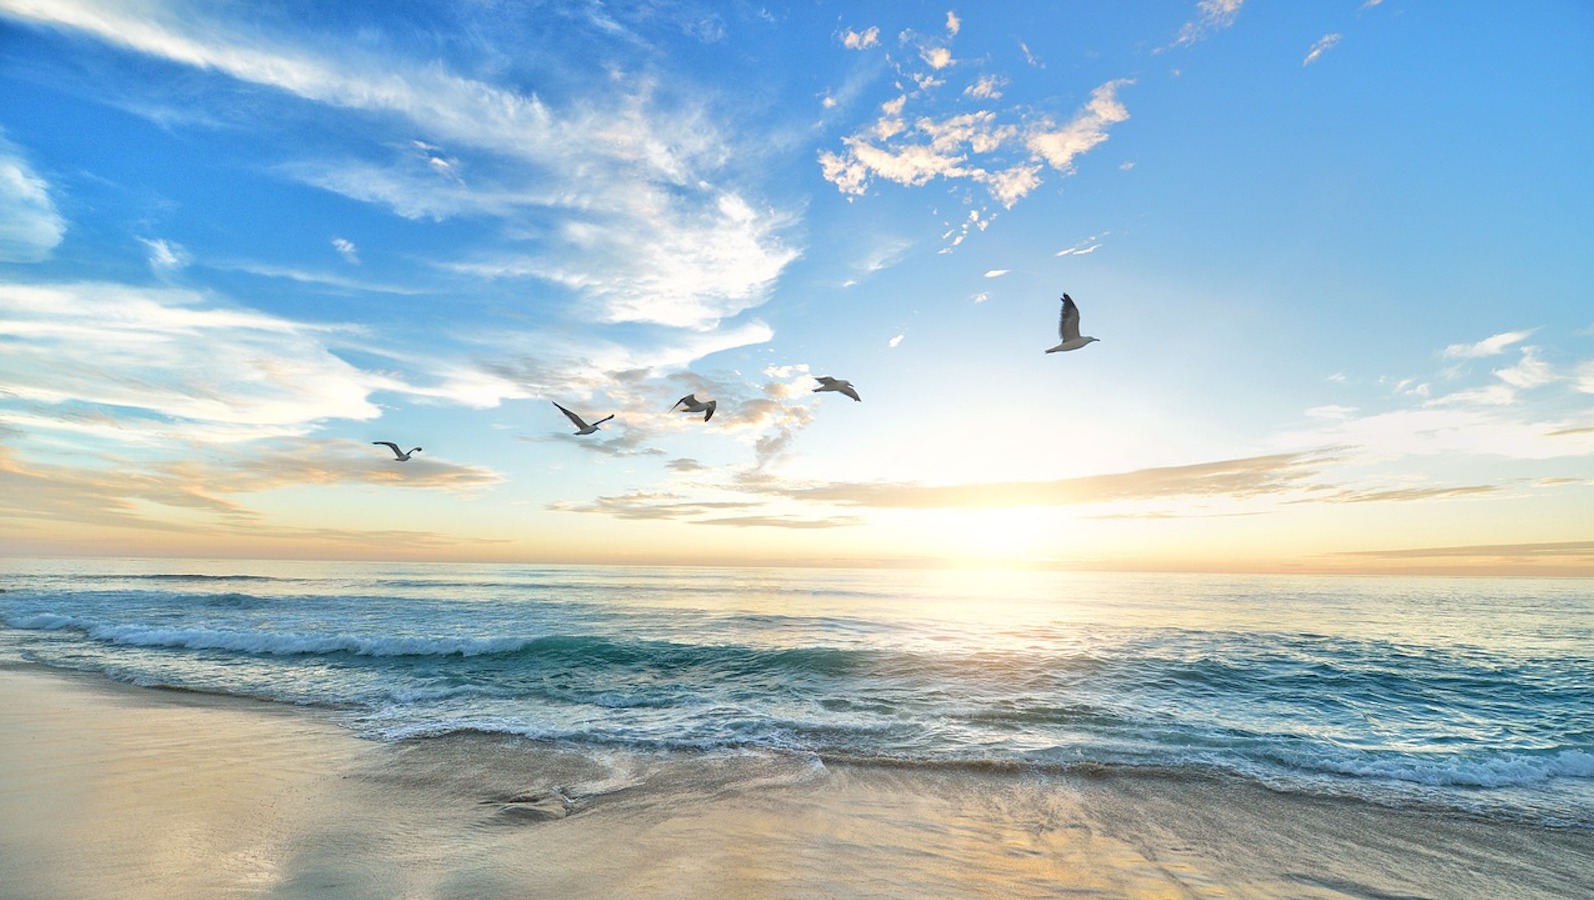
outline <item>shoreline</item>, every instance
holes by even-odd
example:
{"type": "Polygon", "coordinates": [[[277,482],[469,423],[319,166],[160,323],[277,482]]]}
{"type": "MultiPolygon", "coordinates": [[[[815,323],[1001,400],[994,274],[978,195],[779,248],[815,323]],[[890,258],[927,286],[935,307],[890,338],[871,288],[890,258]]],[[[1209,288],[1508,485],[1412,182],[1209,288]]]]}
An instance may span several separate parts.
{"type": "Polygon", "coordinates": [[[1283,795],[1238,780],[935,770],[813,761],[763,754],[654,755],[543,746],[523,739],[476,734],[383,743],[357,738],[322,711],[241,698],[144,688],[31,665],[0,665],[0,859],[7,859],[0,897],[537,897],[696,897],[1252,896],[1343,897],[1426,896],[1556,897],[1594,893],[1594,834],[1386,809],[1355,801],[1283,795]]]}

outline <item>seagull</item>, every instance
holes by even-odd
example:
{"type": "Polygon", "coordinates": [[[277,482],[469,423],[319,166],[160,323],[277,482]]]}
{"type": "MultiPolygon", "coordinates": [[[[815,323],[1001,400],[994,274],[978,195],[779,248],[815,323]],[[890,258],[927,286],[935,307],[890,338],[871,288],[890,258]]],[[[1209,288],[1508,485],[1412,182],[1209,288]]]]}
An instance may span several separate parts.
{"type": "Polygon", "coordinates": [[[1061,299],[1062,304],[1060,323],[1060,335],[1063,341],[1055,347],[1047,349],[1046,353],[1075,350],[1100,339],[1093,337],[1080,335],[1080,313],[1077,306],[1070,296],[1065,292],[1061,299]]]}
{"type": "Polygon", "coordinates": [[[842,393],[856,401],[862,401],[860,397],[849,381],[837,379],[827,376],[815,376],[820,385],[813,392],[833,391],[842,393]]]}
{"type": "Polygon", "coordinates": [[[582,435],[591,434],[599,430],[598,426],[607,421],[614,418],[613,414],[589,424],[583,420],[576,414],[555,402],[553,403],[579,429],[575,434],[582,435]]]}
{"type": "Polygon", "coordinates": [[[683,407],[682,412],[692,413],[705,412],[703,421],[707,422],[713,415],[717,406],[717,401],[713,400],[701,402],[696,399],[694,394],[689,394],[679,400],[671,408],[672,412],[678,405],[683,407]]]}
{"type": "Polygon", "coordinates": [[[411,454],[421,452],[422,447],[416,447],[407,452],[401,451],[399,447],[395,443],[388,441],[373,441],[373,445],[381,445],[390,448],[395,455],[397,461],[401,462],[410,460],[411,454]]]}

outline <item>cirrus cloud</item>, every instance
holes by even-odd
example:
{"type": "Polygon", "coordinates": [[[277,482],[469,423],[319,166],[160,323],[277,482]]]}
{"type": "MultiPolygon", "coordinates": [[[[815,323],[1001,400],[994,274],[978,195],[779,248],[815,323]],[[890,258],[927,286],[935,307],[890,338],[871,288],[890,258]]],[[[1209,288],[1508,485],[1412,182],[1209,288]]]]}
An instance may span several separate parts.
{"type": "Polygon", "coordinates": [[[29,263],[45,260],[64,237],[67,223],[57,209],[51,196],[50,185],[36,173],[16,148],[0,135],[0,262],[29,263]]]}

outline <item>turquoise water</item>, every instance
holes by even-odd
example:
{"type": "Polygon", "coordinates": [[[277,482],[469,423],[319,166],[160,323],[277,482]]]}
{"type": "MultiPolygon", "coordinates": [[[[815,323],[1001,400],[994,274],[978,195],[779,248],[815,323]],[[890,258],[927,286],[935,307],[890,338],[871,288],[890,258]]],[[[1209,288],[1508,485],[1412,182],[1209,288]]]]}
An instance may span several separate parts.
{"type": "Polygon", "coordinates": [[[899,765],[1000,767],[1066,771],[1128,769],[1166,777],[1221,775],[1255,780],[1271,788],[1565,827],[1594,829],[1594,582],[1585,580],[1213,576],[776,569],[630,568],[118,560],[0,562],[0,659],[98,673],[122,681],[328,707],[353,731],[375,740],[404,740],[468,731],[511,734],[600,751],[768,752],[899,765]]]}

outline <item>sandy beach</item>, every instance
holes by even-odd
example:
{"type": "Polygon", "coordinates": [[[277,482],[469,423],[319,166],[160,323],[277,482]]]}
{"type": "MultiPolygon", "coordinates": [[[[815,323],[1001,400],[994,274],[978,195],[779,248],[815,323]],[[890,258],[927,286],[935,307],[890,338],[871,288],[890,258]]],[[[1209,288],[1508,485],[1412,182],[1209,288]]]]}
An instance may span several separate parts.
{"type": "Polygon", "coordinates": [[[663,756],[582,753],[504,737],[458,736],[386,744],[354,738],[321,710],[136,687],[30,667],[7,667],[0,672],[0,890],[4,898],[433,897],[1398,897],[1571,897],[1594,892],[1594,834],[1508,825],[1283,795],[1237,781],[854,766],[767,755],[663,756]]]}

